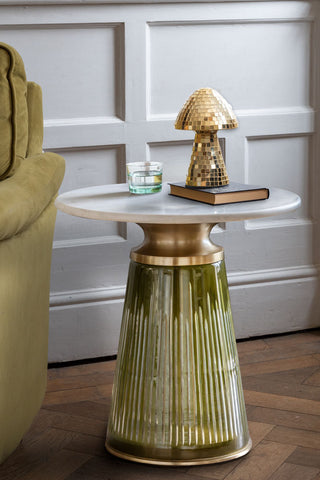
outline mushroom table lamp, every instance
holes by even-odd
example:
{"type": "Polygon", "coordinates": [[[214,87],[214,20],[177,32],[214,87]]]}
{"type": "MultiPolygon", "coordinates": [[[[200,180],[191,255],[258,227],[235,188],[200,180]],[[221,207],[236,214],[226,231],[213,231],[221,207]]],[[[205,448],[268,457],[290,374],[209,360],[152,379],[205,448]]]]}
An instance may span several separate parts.
{"type": "Polygon", "coordinates": [[[217,135],[217,131],[221,129],[230,129],[238,127],[238,122],[232,108],[218,92],[210,88],[203,88],[194,92],[184,104],[176,120],[175,129],[192,130],[196,131],[191,158],[186,181],[187,186],[200,188],[224,186],[229,184],[229,180],[217,135]]]}

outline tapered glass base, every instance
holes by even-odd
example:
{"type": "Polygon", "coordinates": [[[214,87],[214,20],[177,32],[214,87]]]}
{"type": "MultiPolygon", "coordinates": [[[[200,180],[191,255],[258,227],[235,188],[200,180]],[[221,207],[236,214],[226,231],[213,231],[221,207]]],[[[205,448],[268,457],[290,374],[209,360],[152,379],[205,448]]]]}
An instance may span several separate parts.
{"type": "Polygon", "coordinates": [[[236,458],[248,452],[251,446],[246,415],[228,291],[224,260],[213,264],[189,266],[152,266],[131,261],[130,266],[113,391],[112,404],[108,427],[106,446],[109,451],[121,457],[145,463],[181,465],[219,462],[236,458]]]}

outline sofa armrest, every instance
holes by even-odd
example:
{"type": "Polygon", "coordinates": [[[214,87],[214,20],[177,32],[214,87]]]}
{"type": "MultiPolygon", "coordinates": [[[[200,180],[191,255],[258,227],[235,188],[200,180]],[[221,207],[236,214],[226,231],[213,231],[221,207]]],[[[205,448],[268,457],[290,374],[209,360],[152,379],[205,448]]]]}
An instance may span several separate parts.
{"type": "Polygon", "coordinates": [[[0,240],[8,239],[27,229],[41,214],[57,193],[62,181],[64,175],[65,165],[64,159],[60,156],[54,153],[43,153],[24,159],[16,171],[15,175],[0,182],[0,240]]]}
{"type": "Polygon", "coordinates": [[[43,136],[43,120],[42,97],[42,91],[40,86],[34,82],[27,82],[27,95],[28,117],[28,136],[27,157],[34,155],[40,154],[42,152],[43,136]]]}

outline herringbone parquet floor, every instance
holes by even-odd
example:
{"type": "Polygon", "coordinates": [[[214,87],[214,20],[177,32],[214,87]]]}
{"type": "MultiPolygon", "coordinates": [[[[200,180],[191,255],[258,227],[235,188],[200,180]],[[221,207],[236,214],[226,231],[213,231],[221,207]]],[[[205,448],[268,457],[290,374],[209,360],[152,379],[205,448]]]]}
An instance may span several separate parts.
{"type": "Polygon", "coordinates": [[[250,430],[254,445],[252,451],[243,458],[222,464],[188,467],[161,467],[130,463],[111,456],[104,450],[104,440],[111,395],[114,366],[114,361],[50,369],[48,373],[48,388],[42,407],[31,428],[16,451],[0,468],[0,480],[156,480],[160,479],[173,480],[320,480],[320,330],[247,341],[238,343],[238,347],[250,430]]]}

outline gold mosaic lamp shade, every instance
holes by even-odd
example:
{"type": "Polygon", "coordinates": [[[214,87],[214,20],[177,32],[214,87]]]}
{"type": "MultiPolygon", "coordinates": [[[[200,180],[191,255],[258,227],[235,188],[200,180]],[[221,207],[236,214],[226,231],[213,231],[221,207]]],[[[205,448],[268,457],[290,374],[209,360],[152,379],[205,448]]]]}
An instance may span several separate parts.
{"type": "Polygon", "coordinates": [[[196,133],[186,183],[187,186],[202,188],[223,186],[228,184],[229,180],[217,135],[217,131],[221,129],[230,129],[238,127],[238,122],[232,108],[218,92],[210,88],[203,88],[194,92],[184,104],[176,119],[175,128],[185,130],[194,130],[196,133]]]}

